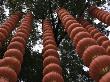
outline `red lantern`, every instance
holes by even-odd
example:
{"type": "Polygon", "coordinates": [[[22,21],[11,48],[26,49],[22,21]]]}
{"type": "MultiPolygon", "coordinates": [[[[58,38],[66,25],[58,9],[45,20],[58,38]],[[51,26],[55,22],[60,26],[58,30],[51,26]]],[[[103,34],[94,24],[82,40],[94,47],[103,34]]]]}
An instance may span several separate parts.
{"type": "Polygon", "coordinates": [[[105,14],[102,10],[101,12],[97,17],[98,19],[102,21],[103,20],[106,18],[103,18],[104,13],[105,14]]]}
{"type": "Polygon", "coordinates": [[[68,20],[65,25],[66,30],[71,24],[76,23],[78,22],[74,20],[68,20]]]}
{"type": "Polygon", "coordinates": [[[62,23],[65,25],[67,21],[72,20],[73,20],[75,19],[71,16],[66,15],[66,18],[65,15],[62,19],[62,23]],[[64,19],[64,17],[65,17],[65,18],[64,19]]]}
{"type": "Polygon", "coordinates": [[[92,30],[97,29],[94,27],[90,27],[88,30],[89,34],[92,30]]]}
{"type": "Polygon", "coordinates": [[[46,28],[42,31],[45,33],[53,33],[52,28],[51,30],[49,26],[48,28],[44,27],[46,28]]]}
{"type": "Polygon", "coordinates": [[[7,57],[3,58],[3,60],[0,65],[0,66],[5,67],[9,67],[13,69],[18,75],[19,73],[21,68],[21,64],[20,64],[19,60],[18,60],[14,57],[7,57]]]}
{"type": "Polygon", "coordinates": [[[62,69],[59,65],[52,63],[50,64],[48,64],[43,70],[43,74],[44,76],[50,72],[56,72],[62,75],[62,69]]]}
{"type": "Polygon", "coordinates": [[[49,64],[52,63],[56,63],[54,64],[60,65],[60,63],[59,59],[53,56],[49,56],[45,58],[43,62],[43,67],[45,67],[49,64]]]}
{"type": "Polygon", "coordinates": [[[81,40],[80,40],[77,45],[76,47],[76,51],[81,58],[82,56],[84,51],[89,47],[93,45],[97,45],[96,41],[94,39],[90,38],[85,38],[81,40]]]}
{"type": "Polygon", "coordinates": [[[43,38],[43,42],[45,42],[47,40],[51,40],[55,41],[54,37],[50,36],[47,36],[43,38]]]}
{"type": "Polygon", "coordinates": [[[92,27],[92,25],[88,25],[84,28],[87,29],[87,30],[92,27]]]}
{"type": "Polygon", "coordinates": [[[43,36],[44,39],[46,36],[53,36],[54,37],[53,33],[44,33],[43,36]]]}
{"type": "Polygon", "coordinates": [[[2,24],[8,26],[12,31],[12,27],[13,28],[11,24],[6,22],[7,23],[4,23],[2,24]]]}
{"type": "MultiPolygon", "coordinates": [[[[69,35],[71,35],[73,29],[78,28],[76,27],[80,27],[82,26],[78,23],[74,23],[70,25],[67,29],[68,36],[69,35]]],[[[83,29],[84,29],[84,28],[83,27],[83,29]]]]}
{"type": "Polygon", "coordinates": [[[28,35],[24,34],[26,33],[21,32],[17,32],[14,36],[14,37],[18,37],[16,36],[23,37],[26,41],[28,39],[28,35]]]}
{"type": "Polygon", "coordinates": [[[83,27],[85,27],[91,24],[89,22],[85,22],[84,24],[83,22],[83,27]]]}
{"type": "Polygon", "coordinates": [[[46,29],[43,31],[45,35],[47,33],[52,33],[53,35],[53,31],[50,29],[46,29]]]}
{"type": "Polygon", "coordinates": [[[104,41],[101,46],[103,46],[106,50],[110,45],[110,40],[106,40],[108,41],[104,41]]]}
{"type": "Polygon", "coordinates": [[[72,30],[71,29],[70,37],[72,41],[73,39],[77,33],[82,32],[87,32],[85,28],[81,27],[77,27],[72,30]]]}
{"type": "Polygon", "coordinates": [[[4,57],[14,57],[20,61],[21,64],[23,60],[23,55],[21,51],[17,49],[9,49],[4,53],[4,57]]]}
{"type": "Polygon", "coordinates": [[[110,56],[106,55],[101,55],[103,56],[99,56],[95,58],[92,62],[89,67],[90,69],[89,73],[92,79],[96,80],[97,81],[108,72],[110,71],[110,56]]]}
{"type": "Polygon", "coordinates": [[[2,32],[7,38],[8,34],[8,31],[4,28],[0,28],[0,32],[2,32]]]}
{"type": "Polygon", "coordinates": [[[90,38],[91,37],[89,33],[87,32],[80,32],[76,34],[73,41],[74,41],[75,45],[77,45],[77,44],[81,39],[86,38],[90,38]]]}
{"type": "Polygon", "coordinates": [[[17,41],[13,42],[11,42],[7,48],[8,49],[17,49],[20,50],[24,55],[25,50],[24,45],[21,43],[17,41]]]}
{"type": "Polygon", "coordinates": [[[56,46],[52,44],[47,44],[49,45],[44,46],[44,52],[49,49],[52,49],[57,50],[57,47],[56,46]]]}
{"type": "Polygon", "coordinates": [[[106,50],[107,54],[110,54],[110,48],[109,46],[106,50]]]}
{"type": "Polygon", "coordinates": [[[61,21],[62,19],[65,15],[69,15],[68,14],[67,12],[63,12],[60,17],[61,21]]]}
{"type": "Polygon", "coordinates": [[[95,29],[90,32],[90,33],[92,37],[97,33],[100,31],[96,29],[95,29]]]}
{"type": "Polygon", "coordinates": [[[5,78],[1,77],[0,80],[0,82],[9,82],[9,80],[5,78]]]}
{"type": "Polygon", "coordinates": [[[29,31],[23,28],[21,28],[16,31],[18,32],[22,32],[26,34],[27,35],[29,35],[29,31]]]}
{"type": "Polygon", "coordinates": [[[9,82],[16,82],[17,80],[17,76],[16,72],[12,69],[8,67],[0,67],[0,76],[4,78],[5,80],[5,77],[8,81],[9,82]]]}
{"type": "Polygon", "coordinates": [[[18,37],[13,37],[11,41],[12,42],[18,41],[19,42],[23,44],[25,48],[26,43],[25,39],[22,37],[16,36],[18,37]]]}
{"type": "Polygon", "coordinates": [[[6,25],[2,25],[2,28],[6,29],[8,33],[11,31],[10,27],[6,25]]]}
{"type": "Polygon", "coordinates": [[[109,72],[105,74],[99,81],[100,82],[110,82],[110,72],[109,72]]]}
{"type": "Polygon", "coordinates": [[[0,42],[2,43],[6,38],[5,33],[4,35],[1,31],[0,34],[0,42]]]}
{"type": "Polygon", "coordinates": [[[105,19],[105,24],[106,22],[109,26],[110,25],[109,20],[110,22],[110,14],[108,15],[107,15],[105,19]]]}
{"type": "Polygon", "coordinates": [[[58,13],[59,17],[60,16],[64,13],[68,14],[65,9],[61,9],[58,13]]]}
{"type": "Polygon", "coordinates": [[[97,39],[97,43],[100,45],[102,45],[103,42],[109,40],[106,36],[101,36],[97,39]]]}
{"type": "Polygon", "coordinates": [[[102,17],[102,22],[105,22],[107,24],[106,18],[109,14],[110,13],[105,13],[102,17]]]}
{"type": "Polygon", "coordinates": [[[43,55],[43,58],[46,58],[48,56],[54,56],[58,58],[59,58],[59,55],[57,51],[53,49],[49,49],[45,51],[43,55]]]}
{"type": "Polygon", "coordinates": [[[93,38],[96,40],[100,37],[105,35],[100,32],[97,32],[99,33],[94,34],[93,38]]]}
{"type": "Polygon", "coordinates": [[[64,82],[63,78],[59,73],[53,72],[49,72],[51,73],[46,74],[43,78],[42,82],[64,82]]]}
{"type": "Polygon", "coordinates": [[[106,54],[106,50],[102,47],[97,45],[93,45],[93,46],[88,47],[84,52],[82,57],[83,61],[86,66],[89,66],[93,59],[97,57],[97,56],[104,55],[106,54]]]}
{"type": "Polygon", "coordinates": [[[54,40],[49,39],[47,40],[43,43],[43,46],[45,46],[49,44],[52,44],[56,46],[56,44],[54,40]]]}

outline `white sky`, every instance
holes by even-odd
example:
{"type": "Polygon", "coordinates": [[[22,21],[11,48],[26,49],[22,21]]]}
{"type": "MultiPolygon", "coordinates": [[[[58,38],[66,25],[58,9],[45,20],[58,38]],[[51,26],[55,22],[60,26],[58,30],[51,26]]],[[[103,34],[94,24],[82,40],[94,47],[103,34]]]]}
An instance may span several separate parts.
{"type": "MultiPolygon", "coordinates": [[[[43,48],[43,45],[41,44],[36,44],[33,48],[34,51],[39,51],[39,53],[41,53],[43,48]]],[[[38,29],[37,29],[42,35],[42,29],[41,31],[42,27],[42,24],[39,24],[38,22],[38,29]]],[[[40,38],[41,42],[43,41],[41,40],[40,38]]]]}
{"type": "Polygon", "coordinates": [[[5,5],[3,5],[5,12],[6,16],[9,16],[9,9],[6,9],[5,5]]]}

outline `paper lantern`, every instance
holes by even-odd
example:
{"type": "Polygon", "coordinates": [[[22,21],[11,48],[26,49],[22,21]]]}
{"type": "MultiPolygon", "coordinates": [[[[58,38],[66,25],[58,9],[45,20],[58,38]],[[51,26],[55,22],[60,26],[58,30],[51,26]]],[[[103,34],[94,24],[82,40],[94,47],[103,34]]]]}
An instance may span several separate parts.
{"type": "Polygon", "coordinates": [[[100,45],[102,45],[103,42],[109,40],[106,36],[101,36],[97,39],[97,43],[100,45]]]}
{"type": "Polygon", "coordinates": [[[55,41],[55,40],[53,36],[47,36],[43,38],[43,42],[45,42],[47,40],[51,40],[55,41]]]}
{"type": "Polygon", "coordinates": [[[49,49],[45,51],[43,55],[43,58],[46,58],[48,56],[54,56],[58,58],[59,58],[59,54],[58,54],[57,50],[51,49],[49,49]]]}
{"type": "Polygon", "coordinates": [[[51,73],[46,74],[43,78],[42,82],[64,82],[64,80],[62,76],[58,73],[54,72],[49,72],[51,73]]]}
{"type": "Polygon", "coordinates": [[[75,45],[77,45],[77,44],[81,39],[86,38],[90,38],[92,36],[87,32],[80,32],[76,34],[73,41],[74,41],[75,45]]]}
{"type": "Polygon", "coordinates": [[[52,72],[56,72],[62,75],[62,69],[59,65],[52,63],[50,64],[48,64],[43,70],[43,74],[44,76],[49,73],[52,72]]]}
{"type": "Polygon", "coordinates": [[[94,34],[93,38],[96,40],[100,37],[105,35],[100,32],[97,32],[99,33],[94,34]]]}
{"type": "Polygon", "coordinates": [[[91,78],[97,81],[108,72],[110,71],[110,56],[106,55],[101,55],[103,56],[99,56],[94,59],[91,63],[89,67],[90,71],[89,69],[89,73],[91,77],[91,78]]]}
{"type": "Polygon", "coordinates": [[[5,78],[9,81],[7,82],[16,82],[17,80],[17,76],[16,72],[12,69],[8,67],[0,67],[0,76],[5,78]]]}
{"type": "Polygon", "coordinates": [[[4,57],[14,57],[20,61],[21,64],[23,60],[23,55],[21,51],[17,49],[9,49],[4,53],[4,57]]]}
{"type": "Polygon", "coordinates": [[[71,24],[76,23],[78,22],[74,20],[68,20],[65,25],[66,30],[71,24]]]}
{"type": "Polygon", "coordinates": [[[43,62],[43,67],[45,67],[49,64],[52,63],[56,63],[54,64],[60,65],[60,60],[57,58],[53,56],[49,56],[45,58],[43,62]]]}
{"type": "Polygon", "coordinates": [[[28,35],[24,34],[26,33],[21,32],[17,32],[14,36],[14,37],[18,37],[16,36],[23,37],[26,41],[28,39],[28,35]]]}
{"type": "Polygon", "coordinates": [[[71,29],[70,37],[72,41],[73,39],[77,33],[82,32],[87,32],[85,28],[81,27],[77,27],[72,30],[71,29]]]}
{"type": "Polygon", "coordinates": [[[7,57],[3,58],[3,60],[1,64],[0,65],[2,67],[9,67],[13,69],[18,75],[19,73],[21,68],[21,64],[20,64],[19,60],[18,60],[14,57],[7,57]]]}
{"type": "Polygon", "coordinates": [[[97,33],[100,31],[96,29],[95,29],[90,32],[90,33],[92,37],[97,33]]]}
{"type": "Polygon", "coordinates": [[[92,30],[97,29],[94,27],[90,27],[88,30],[89,34],[92,30]]]}
{"type": "Polygon", "coordinates": [[[52,44],[56,46],[56,44],[54,40],[49,39],[47,40],[43,43],[43,46],[45,46],[49,44],[52,44]]]}
{"type": "Polygon", "coordinates": [[[44,52],[49,49],[52,49],[57,50],[57,47],[56,46],[52,44],[47,44],[49,45],[44,46],[44,52]]]}
{"type": "Polygon", "coordinates": [[[109,72],[105,74],[99,81],[100,82],[110,82],[110,72],[109,72]]]}
{"type": "Polygon", "coordinates": [[[80,40],[77,45],[76,47],[76,51],[81,58],[82,56],[84,51],[89,47],[93,45],[97,45],[96,41],[94,39],[90,38],[85,38],[81,40],[80,40]]]}
{"type": "Polygon", "coordinates": [[[2,32],[7,38],[8,34],[8,31],[4,28],[0,28],[0,32],[2,32]]]}
{"type": "Polygon", "coordinates": [[[24,45],[21,43],[17,41],[13,42],[11,42],[7,48],[7,50],[10,49],[17,49],[20,50],[24,55],[25,50],[24,45]]]}
{"type": "Polygon", "coordinates": [[[83,61],[86,66],[89,66],[92,61],[93,59],[94,61],[94,58],[98,57],[96,56],[105,55],[106,54],[106,50],[101,46],[97,45],[93,45],[93,46],[88,47],[84,52],[82,57],[83,61]]]}
{"type": "Polygon", "coordinates": [[[106,50],[110,45],[110,40],[106,40],[108,41],[104,41],[101,46],[103,46],[106,50]]]}
{"type": "Polygon", "coordinates": [[[92,27],[92,25],[88,25],[84,28],[87,29],[87,30],[92,27]]]}
{"type": "Polygon", "coordinates": [[[0,41],[1,43],[5,41],[4,40],[6,39],[5,33],[4,35],[1,31],[0,34],[0,41]]]}
{"type": "Polygon", "coordinates": [[[12,42],[18,41],[19,42],[23,44],[25,48],[26,43],[25,39],[22,37],[16,36],[18,37],[13,37],[11,41],[12,42]]]}
{"type": "Polygon", "coordinates": [[[80,27],[82,26],[78,23],[74,23],[70,25],[67,29],[67,32],[69,36],[74,28],[80,27]]]}

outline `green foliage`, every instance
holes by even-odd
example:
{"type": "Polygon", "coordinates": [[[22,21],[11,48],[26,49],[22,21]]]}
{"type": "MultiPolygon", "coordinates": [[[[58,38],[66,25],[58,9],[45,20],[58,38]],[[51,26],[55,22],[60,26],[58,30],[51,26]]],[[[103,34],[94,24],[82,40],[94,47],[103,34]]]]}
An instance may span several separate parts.
{"type": "Polygon", "coordinates": [[[96,4],[98,6],[103,4],[107,1],[103,0],[8,0],[7,4],[6,4],[8,8],[9,6],[10,10],[11,11],[18,10],[23,11],[23,9],[27,9],[27,11],[32,11],[34,13],[35,17],[35,18],[39,19],[43,19],[51,13],[49,13],[50,3],[52,4],[51,7],[53,10],[54,8],[53,12],[57,7],[61,6],[59,7],[63,7],[69,10],[73,15],[77,15],[75,14],[79,15],[85,11],[88,6],[88,4],[86,3],[92,4],[96,4]]]}
{"type": "Polygon", "coordinates": [[[39,52],[33,52],[32,55],[30,51],[27,47],[26,49],[26,52],[24,56],[24,61],[23,62],[21,71],[19,77],[18,82],[20,81],[31,82],[37,82],[37,81],[41,82],[42,78],[42,58],[41,54],[37,53],[39,52]]]}
{"type": "Polygon", "coordinates": [[[86,71],[83,70],[83,66],[84,66],[81,59],[78,57],[77,53],[75,53],[74,47],[72,46],[74,46],[72,42],[70,40],[67,35],[66,35],[64,39],[63,41],[62,39],[62,41],[59,46],[59,47],[61,51],[61,63],[63,70],[64,78],[65,82],[73,82],[71,81],[78,82],[92,82],[94,81],[90,79],[86,71]]]}

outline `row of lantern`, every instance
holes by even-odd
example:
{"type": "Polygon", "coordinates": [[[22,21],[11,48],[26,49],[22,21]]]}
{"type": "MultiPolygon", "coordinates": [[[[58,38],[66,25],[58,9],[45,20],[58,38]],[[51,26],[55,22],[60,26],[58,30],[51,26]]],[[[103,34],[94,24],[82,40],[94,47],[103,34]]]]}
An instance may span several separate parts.
{"type": "Polygon", "coordinates": [[[43,22],[43,48],[44,46],[42,53],[43,51],[43,60],[44,58],[43,63],[43,78],[42,82],[64,82],[62,75],[62,69],[60,65],[60,61],[58,51],[57,53],[57,48],[56,43],[54,37],[53,31],[52,30],[52,26],[49,20],[47,19],[46,18],[43,22]]]}
{"type": "Polygon", "coordinates": [[[109,23],[110,19],[110,13],[101,9],[100,9],[95,6],[90,6],[88,12],[89,10],[89,14],[98,19],[106,24],[110,25],[110,21],[109,23]]]}
{"type": "Polygon", "coordinates": [[[8,44],[7,50],[4,54],[3,59],[0,60],[0,82],[16,82],[17,80],[17,75],[19,74],[21,67],[21,65],[23,61],[23,56],[25,52],[25,50],[26,42],[29,36],[31,29],[31,23],[30,23],[32,20],[32,14],[30,13],[28,13],[24,18],[21,24],[16,33],[13,37],[12,40],[11,39],[9,46],[8,44]]]}
{"type": "MultiPolygon", "coordinates": [[[[100,82],[108,82],[107,80],[109,79],[110,81],[110,76],[108,79],[108,76],[104,75],[110,70],[110,66],[109,62],[110,60],[110,56],[107,55],[110,55],[106,53],[105,46],[106,47],[108,51],[109,47],[108,43],[109,45],[110,43],[110,42],[107,37],[106,37],[101,33],[94,27],[93,28],[90,24],[88,25],[87,21],[85,24],[83,20],[82,22],[83,26],[77,22],[75,18],[70,15],[65,9],[61,8],[60,7],[57,11],[59,17],[70,38],[73,42],[76,48],[76,51],[78,54],[82,59],[84,63],[87,67],[89,67],[90,70],[89,71],[90,76],[95,80],[100,82]],[[99,45],[103,45],[104,47],[103,47],[99,45]],[[102,76],[102,80],[101,78],[102,76]],[[99,80],[100,78],[100,81],[99,80]]],[[[110,74],[106,74],[109,75],[110,75],[110,74]]]]}
{"type": "Polygon", "coordinates": [[[20,19],[22,15],[22,14],[18,12],[17,12],[13,14],[7,19],[6,20],[0,27],[0,43],[4,43],[2,42],[7,38],[10,33],[14,28],[17,23],[20,19]]]}
{"type": "MultiPolygon", "coordinates": [[[[110,47],[110,40],[105,36],[104,35],[103,33],[102,33],[88,22],[89,21],[84,20],[80,20],[80,22],[83,26],[86,30],[87,28],[87,31],[91,34],[92,38],[94,38],[98,44],[99,46],[100,44],[100,49],[95,47],[91,48],[93,47],[88,48],[84,54],[83,58],[82,58],[85,64],[89,65],[89,64],[92,60],[92,62],[90,66],[93,68],[91,69],[95,69],[97,68],[96,65],[101,65],[101,67],[97,67],[101,69],[100,70],[102,74],[101,76],[103,76],[101,80],[99,81],[102,82],[109,82],[106,80],[110,80],[110,77],[106,75],[104,75],[108,72],[109,73],[110,68],[108,68],[109,66],[109,64],[108,64],[110,60],[110,57],[108,56],[102,56],[102,59],[100,55],[109,55],[110,50],[109,45],[110,47]],[[94,56],[97,57],[97,59],[96,57],[93,61],[93,58],[90,62],[90,57],[93,57],[91,56],[95,57],[94,56]],[[99,54],[93,55],[95,54],[91,52],[95,52],[99,54]],[[92,54],[87,54],[87,53],[91,53],[92,54]],[[102,46],[103,49],[101,49],[102,46]],[[97,49],[99,50],[94,50],[97,49]],[[97,62],[98,60],[98,64],[97,62]]],[[[96,72],[94,71],[96,73],[98,74],[99,72],[98,70],[98,73],[96,69],[96,72]]]]}

